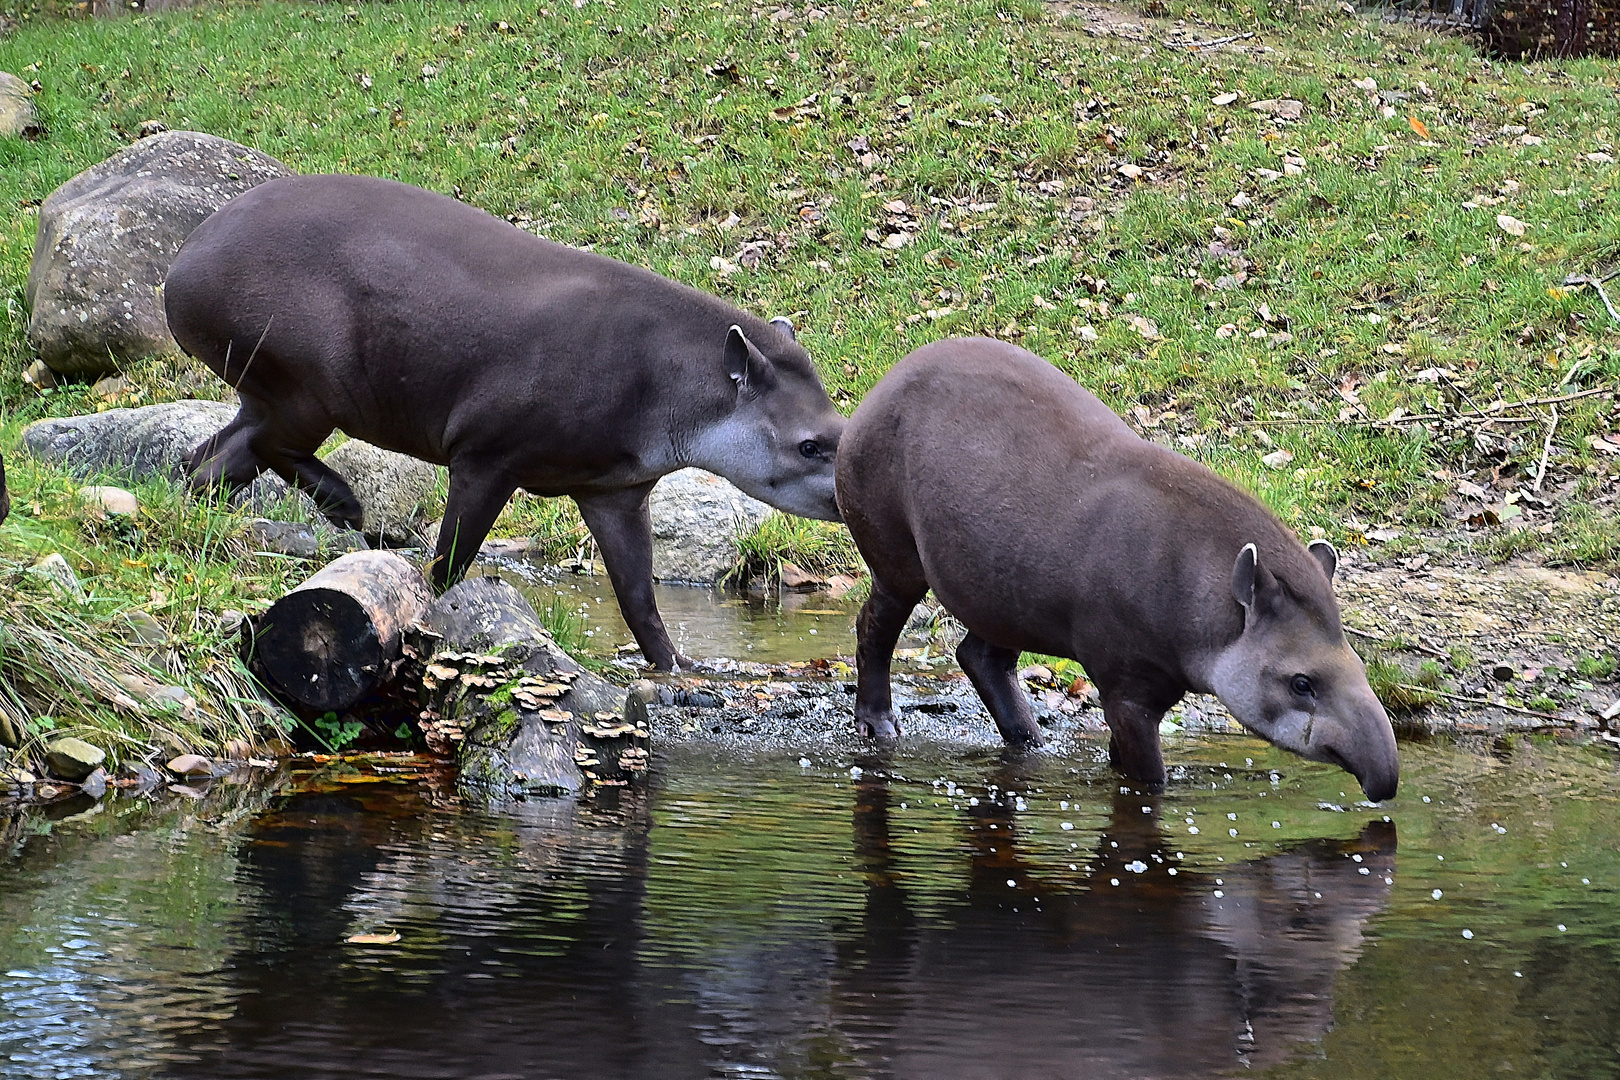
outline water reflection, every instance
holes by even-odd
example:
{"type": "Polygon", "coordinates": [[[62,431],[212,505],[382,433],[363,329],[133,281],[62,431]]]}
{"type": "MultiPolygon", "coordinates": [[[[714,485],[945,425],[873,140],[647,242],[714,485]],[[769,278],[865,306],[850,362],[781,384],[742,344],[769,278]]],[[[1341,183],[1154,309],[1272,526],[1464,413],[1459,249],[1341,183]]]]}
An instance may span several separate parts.
{"type": "MultiPolygon", "coordinates": [[[[687,1077],[732,1076],[919,1077],[1191,1076],[1277,1061],[1330,1026],[1335,973],[1357,954],[1365,921],[1386,903],[1396,844],[1392,825],[1372,824],[1355,840],[1315,842],[1212,874],[1183,869],[1151,798],[1117,794],[1090,849],[1068,856],[1090,872],[1059,874],[1047,855],[1027,852],[1012,798],[986,799],[950,818],[957,842],[944,855],[959,886],[945,900],[923,884],[899,844],[902,792],[875,767],[852,785],[807,784],[784,795],[761,782],[752,801],[690,800],[669,790],[588,806],[570,801],[530,802],[483,814],[439,807],[427,793],[298,795],[255,821],[241,850],[239,948],[227,965],[234,1011],[184,1038],[186,1064],[167,1067],[165,1077],[687,1077]],[[740,832],[778,828],[779,865],[762,867],[740,832]],[[354,933],[391,929],[403,935],[394,945],[343,944],[354,933]]],[[[1025,780],[997,773],[998,790],[1018,790],[1025,780]]]]}
{"type": "MultiPolygon", "coordinates": [[[[1124,792],[1115,795],[1109,825],[1089,854],[1083,888],[1053,886],[1021,853],[1013,799],[986,800],[965,810],[971,869],[964,903],[943,920],[919,921],[894,870],[888,784],[859,782],[854,819],[857,861],[867,880],[867,903],[858,934],[841,943],[836,1012],[875,1077],[1181,1077],[1281,1062],[1300,1043],[1318,1040],[1332,1024],[1334,979],[1359,951],[1363,926],[1387,904],[1394,869],[1395,829],[1387,821],[1370,824],[1352,841],[1317,841],[1214,874],[1187,871],[1160,824],[1158,799],[1124,792]]],[[[1021,785],[1011,777],[1000,786],[1017,791],[1021,785]]]]}

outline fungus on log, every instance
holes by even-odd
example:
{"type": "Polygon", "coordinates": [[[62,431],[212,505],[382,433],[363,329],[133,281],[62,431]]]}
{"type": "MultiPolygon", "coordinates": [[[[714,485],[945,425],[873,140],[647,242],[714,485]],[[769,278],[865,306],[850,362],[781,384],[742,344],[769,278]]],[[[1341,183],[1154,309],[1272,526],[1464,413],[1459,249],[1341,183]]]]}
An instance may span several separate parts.
{"type": "Polygon", "coordinates": [[[419,725],[431,749],[456,756],[463,781],[484,789],[515,793],[570,793],[593,783],[621,784],[647,767],[646,709],[639,699],[587,671],[556,645],[529,603],[513,586],[495,576],[466,579],[439,597],[407,635],[406,655],[420,664],[424,703],[419,725]]]}
{"type": "Polygon", "coordinates": [[[418,569],[400,555],[385,551],[358,551],[339,557],[276,602],[256,622],[253,639],[253,661],[271,688],[315,710],[342,710],[393,681],[404,631],[426,611],[432,601],[432,591],[418,569]]]}

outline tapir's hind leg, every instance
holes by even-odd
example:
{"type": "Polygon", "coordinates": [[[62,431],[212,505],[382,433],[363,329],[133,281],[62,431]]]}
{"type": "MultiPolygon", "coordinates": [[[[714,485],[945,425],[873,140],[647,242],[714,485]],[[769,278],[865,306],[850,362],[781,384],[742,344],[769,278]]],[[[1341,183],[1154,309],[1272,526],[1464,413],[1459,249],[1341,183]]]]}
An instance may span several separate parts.
{"type": "Polygon", "coordinates": [[[959,645],[956,654],[958,661],[989,710],[1007,744],[1016,747],[1040,745],[1041,740],[1039,730],[1029,700],[1017,683],[1016,668],[1019,655],[1017,651],[996,646],[970,632],[959,645]]]}
{"type": "Polygon", "coordinates": [[[360,530],[363,525],[363,509],[346,481],[311,453],[286,456],[286,463],[292,475],[290,481],[308,493],[319,509],[338,525],[360,530]]]}
{"type": "Polygon", "coordinates": [[[430,577],[436,589],[442,590],[460,579],[473,560],[494,522],[518,486],[500,472],[480,468],[474,464],[453,462],[450,467],[450,480],[445,513],[438,535],[430,577]]]}
{"type": "Polygon", "coordinates": [[[232,494],[251,483],[268,465],[253,452],[253,445],[261,420],[244,404],[236,417],[222,429],[194,450],[188,468],[190,488],[200,493],[222,486],[232,494]]]}
{"type": "Polygon", "coordinates": [[[1101,688],[1105,719],[1110,729],[1109,757],[1111,766],[1127,777],[1142,782],[1151,793],[1163,792],[1167,776],[1159,736],[1159,724],[1164,714],[1181,697],[1178,693],[1166,700],[1163,694],[1122,692],[1119,687],[1101,688]]]}
{"type": "Polygon", "coordinates": [[[653,585],[652,536],[648,500],[653,484],[647,484],[599,495],[574,497],[583,519],[599,548],[623,616],[649,664],[665,671],[677,665],[690,666],[692,662],[676,650],[657,609],[653,585]]]}
{"type": "Polygon", "coordinates": [[[873,575],[870,595],[857,617],[857,663],[858,675],[855,714],[857,733],[882,740],[897,738],[901,730],[892,709],[890,670],[893,650],[912,611],[928,590],[922,579],[897,585],[873,575]]]}

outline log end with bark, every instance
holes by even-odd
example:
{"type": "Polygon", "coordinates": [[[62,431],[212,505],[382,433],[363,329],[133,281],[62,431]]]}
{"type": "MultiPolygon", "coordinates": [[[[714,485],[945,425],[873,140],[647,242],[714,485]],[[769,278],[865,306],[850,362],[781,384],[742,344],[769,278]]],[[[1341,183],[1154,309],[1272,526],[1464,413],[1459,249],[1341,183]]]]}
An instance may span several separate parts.
{"type": "Polygon", "coordinates": [[[432,601],[432,591],[418,569],[401,555],[385,551],[362,551],[349,553],[327,565],[270,607],[255,622],[252,639],[252,664],[270,688],[303,706],[320,711],[345,709],[392,681],[406,629],[424,614],[432,601]]]}

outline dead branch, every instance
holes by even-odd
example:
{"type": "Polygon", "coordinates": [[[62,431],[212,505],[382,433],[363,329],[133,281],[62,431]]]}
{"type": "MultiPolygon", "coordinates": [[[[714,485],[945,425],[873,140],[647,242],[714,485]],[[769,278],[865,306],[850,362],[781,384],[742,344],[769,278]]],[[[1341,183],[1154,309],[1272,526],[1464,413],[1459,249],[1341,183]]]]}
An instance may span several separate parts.
{"type": "Polygon", "coordinates": [[[1424,654],[1449,661],[1450,657],[1448,653],[1423,644],[1419,641],[1408,642],[1403,638],[1396,638],[1343,625],[1343,630],[1349,634],[1394,645],[1407,647],[1424,654]]]}
{"type": "Polygon", "coordinates": [[[1540,493],[1548,464],[1553,439],[1559,422],[1559,417],[1556,405],[1549,406],[1550,421],[1535,479],[1532,488],[1533,492],[1540,493]]]}
{"type": "Polygon", "coordinates": [[[1569,274],[1563,282],[1567,285],[1591,285],[1597,292],[1611,319],[1616,323],[1620,323],[1620,313],[1616,310],[1603,286],[1603,281],[1612,274],[1605,277],[1596,277],[1588,275],[1569,274]]]}
{"type": "Polygon", "coordinates": [[[1185,51],[1197,51],[1213,49],[1236,41],[1250,39],[1256,36],[1254,31],[1217,38],[1202,42],[1185,42],[1179,43],[1167,41],[1161,39],[1160,44],[1168,50],[1180,52],[1185,51]]]}
{"type": "Polygon", "coordinates": [[[1557,715],[1476,697],[1452,693],[1432,688],[1408,684],[1395,684],[1400,688],[1414,693],[1427,694],[1464,704],[1499,709],[1517,714],[1553,721],[1566,726],[1573,726],[1573,722],[1557,715]]]}

